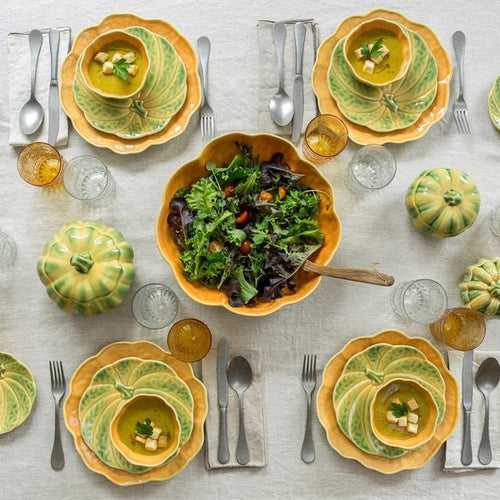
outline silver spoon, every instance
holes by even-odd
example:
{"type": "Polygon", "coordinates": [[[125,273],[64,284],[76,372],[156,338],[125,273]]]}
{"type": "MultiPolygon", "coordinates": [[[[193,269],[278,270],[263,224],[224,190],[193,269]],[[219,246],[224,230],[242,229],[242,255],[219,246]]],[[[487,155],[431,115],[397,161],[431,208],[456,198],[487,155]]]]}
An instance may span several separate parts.
{"type": "Polygon", "coordinates": [[[276,94],[271,97],[269,104],[270,114],[272,119],[277,125],[282,126],[288,125],[291,121],[294,113],[293,102],[284,89],[284,54],[286,35],[286,27],[284,23],[276,23],[274,26],[274,36],[277,50],[279,79],[278,84],[278,90],[276,94]]]}
{"type": "Polygon", "coordinates": [[[486,465],[490,463],[492,458],[489,430],[489,400],[491,392],[495,389],[498,384],[500,377],[500,366],[495,358],[488,358],[482,362],[476,374],[475,381],[478,388],[483,395],[484,399],[485,408],[483,430],[478,453],[478,459],[481,464],[486,465]]]}
{"type": "Polygon", "coordinates": [[[232,389],[237,393],[239,401],[239,431],[236,455],[237,462],[241,465],[246,465],[249,461],[249,453],[246,436],[244,417],[244,407],[243,403],[244,397],[244,393],[250,386],[252,382],[252,370],[250,365],[246,359],[240,355],[232,359],[229,365],[227,374],[229,383],[232,389]]]}
{"type": "Polygon", "coordinates": [[[32,30],[29,35],[29,39],[31,58],[31,95],[29,100],[25,103],[21,109],[19,118],[21,131],[26,135],[30,135],[35,133],[39,129],[43,122],[44,118],[44,111],[42,107],[35,97],[36,76],[39,56],[43,42],[42,33],[38,30],[32,30]]]}

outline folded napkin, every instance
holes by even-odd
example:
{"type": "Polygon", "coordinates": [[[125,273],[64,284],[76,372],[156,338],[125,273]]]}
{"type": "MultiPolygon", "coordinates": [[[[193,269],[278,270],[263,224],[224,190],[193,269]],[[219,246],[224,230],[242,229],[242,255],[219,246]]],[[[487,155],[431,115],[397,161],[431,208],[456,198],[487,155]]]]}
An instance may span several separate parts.
{"type": "MultiPolygon", "coordinates": [[[[30,51],[28,37],[29,33],[9,33],[8,38],[9,111],[10,121],[9,143],[13,146],[21,146],[37,141],[47,142],[48,138],[48,128],[49,124],[48,107],[51,65],[49,42],[49,29],[42,29],[43,41],[38,63],[36,86],[36,96],[45,111],[45,118],[41,128],[37,133],[27,137],[21,132],[19,124],[19,114],[22,107],[29,98],[30,94],[31,68],[30,51]]],[[[59,59],[58,68],[59,72],[70,47],[71,31],[69,27],[55,28],[60,31],[59,59]]],[[[60,108],[59,131],[56,146],[67,146],[68,138],[68,121],[64,111],[60,108]]]]}
{"type": "MultiPolygon", "coordinates": [[[[206,421],[206,438],[205,461],[207,470],[226,468],[242,467],[236,460],[236,447],[238,436],[238,401],[236,393],[229,387],[229,392],[227,413],[228,437],[230,459],[227,464],[220,464],[217,460],[219,432],[219,414],[217,396],[217,349],[212,349],[202,363],[202,379],[207,388],[208,396],[208,413],[206,421]]],[[[263,388],[262,367],[260,353],[256,351],[244,350],[232,351],[230,346],[229,359],[239,354],[248,360],[252,368],[253,375],[252,384],[246,392],[244,398],[245,426],[250,458],[249,463],[245,467],[264,467],[266,463],[264,419],[263,410],[263,388]]]]}
{"type": "MultiPolygon", "coordinates": [[[[484,399],[474,383],[473,388],[473,403],[471,415],[471,436],[473,459],[471,465],[467,466],[462,465],[461,460],[462,439],[463,431],[462,408],[460,408],[460,416],[455,433],[447,440],[446,447],[444,470],[452,472],[467,472],[475,470],[500,468],[500,387],[492,392],[490,398],[490,438],[493,458],[491,463],[487,465],[480,464],[477,458],[477,454],[482,434],[484,414],[484,399]]],[[[459,392],[461,395],[462,366],[463,352],[448,351],[449,367],[459,386],[459,392]]],[[[500,361],[500,352],[474,351],[473,366],[474,378],[481,362],[489,357],[493,357],[500,361]]]]}
{"type": "MultiPolygon", "coordinates": [[[[269,102],[272,96],[276,93],[278,84],[278,69],[276,48],[274,42],[274,23],[269,21],[259,21],[257,27],[258,49],[259,53],[258,110],[257,122],[259,131],[273,133],[286,136],[291,136],[291,124],[284,127],[277,126],[271,119],[269,111],[269,102]]],[[[315,61],[314,36],[319,37],[319,25],[313,21],[306,23],[306,36],[304,50],[303,72],[304,88],[304,110],[303,131],[307,124],[317,113],[315,98],[311,85],[312,68],[315,61]]],[[[284,60],[285,72],[285,89],[288,95],[293,99],[293,82],[295,75],[295,50],[294,23],[286,24],[287,31],[284,60]]]]}

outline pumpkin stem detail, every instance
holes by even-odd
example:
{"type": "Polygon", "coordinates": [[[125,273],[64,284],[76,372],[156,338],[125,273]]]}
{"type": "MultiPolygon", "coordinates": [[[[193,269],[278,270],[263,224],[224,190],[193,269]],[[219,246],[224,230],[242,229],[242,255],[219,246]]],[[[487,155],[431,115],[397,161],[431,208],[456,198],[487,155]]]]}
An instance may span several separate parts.
{"type": "Polygon", "coordinates": [[[134,388],[127,386],[124,385],[120,383],[116,383],[115,385],[115,389],[122,395],[122,398],[127,400],[132,398],[134,394],[134,388]]]}
{"type": "Polygon", "coordinates": [[[496,298],[500,298],[500,281],[497,281],[490,287],[489,291],[491,295],[492,296],[496,298]]]}
{"type": "Polygon", "coordinates": [[[392,112],[396,113],[398,110],[398,105],[396,101],[395,100],[393,95],[389,94],[390,95],[384,95],[384,101],[387,106],[392,112]]]}
{"type": "Polygon", "coordinates": [[[457,191],[453,189],[451,189],[444,193],[443,197],[446,204],[450,206],[455,206],[459,205],[462,201],[462,194],[457,191]]]}
{"type": "Polygon", "coordinates": [[[384,374],[380,372],[377,372],[369,368],[365,368],[365,372],[366,376],[376,384],[381,384],[384,378],[384,374]]]}
{"type": "Polygon", "coordinates": [[[131,110],[133,111],[143,118],[146,118],[148,114],[147,110],[144,108],[144,104],[142,100],[133,100],[131,106],[131,110]]]}
{"type": "Polygon", "coordinates": [[[83,274],[87,274],[94,264],[92,256],[87,252],[83,252],[81,253],[77,253],[71,256],[70,263],[77,271],[83,274]]]}

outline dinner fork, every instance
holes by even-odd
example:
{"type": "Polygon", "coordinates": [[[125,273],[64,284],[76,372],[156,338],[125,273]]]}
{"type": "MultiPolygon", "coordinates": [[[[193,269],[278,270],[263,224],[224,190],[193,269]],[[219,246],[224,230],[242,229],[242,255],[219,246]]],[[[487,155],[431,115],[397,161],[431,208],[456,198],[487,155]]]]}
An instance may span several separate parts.
{"type": "Polygon", "coordinates": [[[66,392],[66,384],[62,362],[60,361],[49,361],[49,365],[51,381],[51,388],[55,406],[55,427],[54,440],[51,458],[51,465],[54,470],[58,471],[64,468],[65,463],[64,454],[62,446],[60,427],[60,420],[59,416],[60,404],[66,392]]]}
{"type": "Polygon", "coordinates": [[[301,455],[302,460],[306,463],[312,463],[315,459],[315,451],[312,433],[312,398],[316,385],[316,369],[317,355],[305,355],[303,360],[302,373],[302,385],[306,395],[307,409],[306,424],[304,438],[302,446],[301,455]]]}
{"type": "Polygon", "coordinates": [[[214,113],[208,102],[208,63],[210,52],[210,40],[205,36],[203,36],[198,39],[197,44],[198,51],[200,58],[202,78],[203,93],[204,99],[203,105],[200,111],[200,119],[201,135],[203,140],[206,141],[214,137],[215,133],[215,124],[214,113]]]}
{"type": "Polygon", "coordinates": [[[471,135],[471,129],[468,114],[468,110],[464,98],[464,56],[466,41],[465,34],[461,31],[456,31],[452,36],[453,45],[455,53],[457,69],[458,69],[458,80],[459,86],[458,95],[455,101],[453,109],[453,113],[457,128],[459,133],[465,135],[471,135]]]}

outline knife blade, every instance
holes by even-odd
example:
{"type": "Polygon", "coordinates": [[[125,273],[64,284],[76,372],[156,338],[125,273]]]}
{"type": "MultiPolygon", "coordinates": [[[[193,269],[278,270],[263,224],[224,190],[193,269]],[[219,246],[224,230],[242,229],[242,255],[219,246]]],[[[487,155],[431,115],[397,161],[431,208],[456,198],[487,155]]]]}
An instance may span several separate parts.
{"type": "Polygon", "coordinates": [[[473,399],[473,349],[464,353],[462,364],[462,405],[464,410],[463,414],[464,418],[464,427],[461,458],[462,465],[470,465],[472,462],[471,436],[470,421],[473,399]]]}
{"type": "Polygon", "coordinates": [[[218,453],[218,460],[221,464],[225,464],[229,462],[229,455],[227,429],[227,416],[228,394],[227,366],[228,364],[228,343],[226,338],[222,338],[219,342],[217,350],[217,388],[219,415],[219,430],[218,453]]]}
{"type": "Polygon", "coordinates": [[[304,108],[304,93],[303,70],[303,60],[306,30],[305,24],[300,22],[294,25],[295,45],[296,62],[295,69],[295,75],[293,87],[293,97],[294,113],[292,127],[292,142],[297,143],[300,137],[302,131],[304,108]]]}
{"type": "Polygon", "coordinates": [[[49,91],[49,120],[48,143],[55,146],[59,130],[59,116],[60,112],[59,105],[58,70],[58,60],[60,37],[60,32],[56,29],[50,29],[49,36],[49,42],[51,58],[51,77],[49,91]]]}

